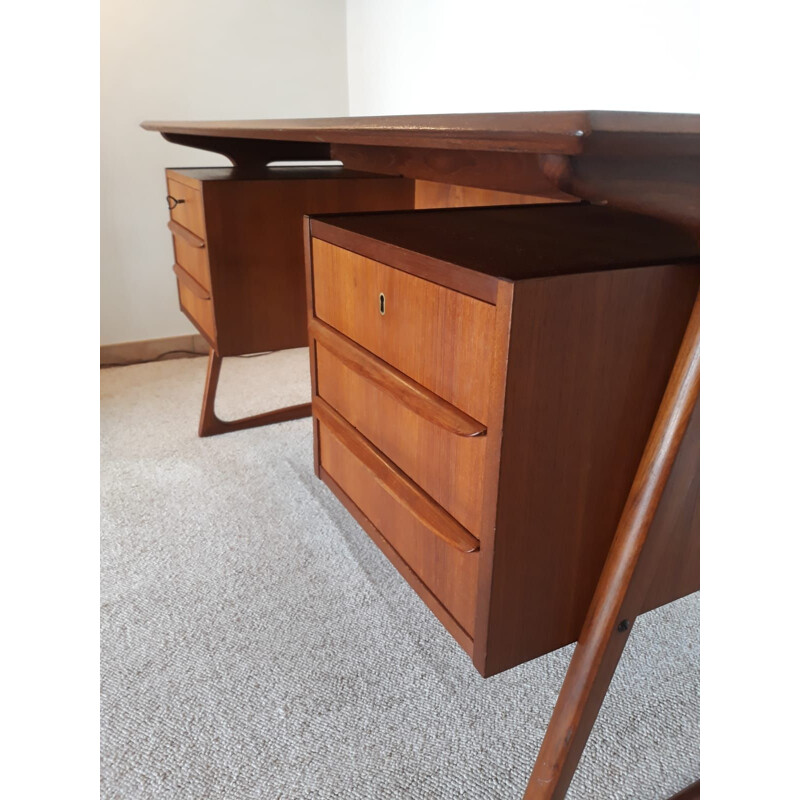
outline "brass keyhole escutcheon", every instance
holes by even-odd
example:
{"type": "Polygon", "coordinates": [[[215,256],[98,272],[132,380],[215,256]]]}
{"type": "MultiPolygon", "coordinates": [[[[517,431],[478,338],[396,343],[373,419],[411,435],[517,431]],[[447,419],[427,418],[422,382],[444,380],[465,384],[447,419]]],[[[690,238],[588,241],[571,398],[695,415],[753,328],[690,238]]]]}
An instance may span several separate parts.
{"type": "Polygon", "coordinates": [[[384,293],[379,293],[379,309],[381,315],[385,315],[386,307],[386,299],[384,293]]]}

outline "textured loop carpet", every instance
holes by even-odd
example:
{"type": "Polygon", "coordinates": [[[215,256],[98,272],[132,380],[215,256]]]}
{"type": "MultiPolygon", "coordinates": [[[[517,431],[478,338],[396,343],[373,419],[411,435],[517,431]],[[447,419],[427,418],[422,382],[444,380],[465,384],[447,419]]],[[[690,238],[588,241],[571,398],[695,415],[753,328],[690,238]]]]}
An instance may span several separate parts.
{"type": "MultiPolygon", "coordinates": [[[[287,800],[343,798],[355,800],[517,800],[522,794],[573,648],[566,648],[486,681],[322,483],[313,476],[311,422],[307,419],[200,440],[196,434],[206,359],[188,359],[102,370],[102,795],[104,799],[227,800],[287,800]]],[[[570,791],[569,798],[663,798],[691,783],[699,773],[698,717],[699,599],[694,595],[639,619],[570,791]]],[[[304,401],[309,393],[307,350],[223,362],[218,412],[228,417],[304,401]]]]}

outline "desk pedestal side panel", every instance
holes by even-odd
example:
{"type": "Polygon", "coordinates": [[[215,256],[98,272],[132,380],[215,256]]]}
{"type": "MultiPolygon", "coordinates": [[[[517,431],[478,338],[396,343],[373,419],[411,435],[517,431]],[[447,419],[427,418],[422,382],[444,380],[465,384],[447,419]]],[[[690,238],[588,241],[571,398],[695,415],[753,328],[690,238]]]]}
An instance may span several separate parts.
{"type": "MultiPolygon", "coordinates": [[[[685,263],[565,276],[553,279],[521,281],[515,283],[505,393],[503,427],[494,531],[489,524],[481,541],[484,548],[474,660],[483,675],[492,675],[577,640],[699,289],[699,267],[685,263]]],[[[686,436],[681,461],[683,491],[669,486],[660,510],[659,525],[682,539],[693,535],[692,509],[696,508],[699,489],[695,441],[686,436]]],[[[667,565],[653,604],[669,602],[695,589],[691,566],[667,565]]]]}
{"type": "MultiPolygon", "coordinates": [[[[666,486],[663,497],[652,523],[645,549],[656,546],[659,554],[655,573],[649,576],[651,582],[642,605],[644,610],[651,610],[700,589],[700,406],[698,402],[691,417],[666,486]]],[[[645,553],[639,563],[650,563],[645,553]]]]}

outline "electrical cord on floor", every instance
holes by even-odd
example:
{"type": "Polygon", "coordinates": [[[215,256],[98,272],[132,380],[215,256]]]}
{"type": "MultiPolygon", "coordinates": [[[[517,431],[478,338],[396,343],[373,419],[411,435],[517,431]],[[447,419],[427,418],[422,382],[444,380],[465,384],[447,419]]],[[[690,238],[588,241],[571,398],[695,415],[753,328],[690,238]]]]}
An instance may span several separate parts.
{"type": "MultiPolygon", "coordinates": [[[[195,351],[181,350],[171,350],[160,354],[152,359],[112,363],[101,363],[100,368],[103,369],[113,367],[119,367],[147,363],[153,363],[161,360],[170,355],[182,355],[192,357],[202,357],[207,356],[207,353],[199,353],[195,351]]],[[[227,356],[237,358],[253,358],[268,355],[276,351],[263,351],[265,352],[233,356],[227,356]]]]}

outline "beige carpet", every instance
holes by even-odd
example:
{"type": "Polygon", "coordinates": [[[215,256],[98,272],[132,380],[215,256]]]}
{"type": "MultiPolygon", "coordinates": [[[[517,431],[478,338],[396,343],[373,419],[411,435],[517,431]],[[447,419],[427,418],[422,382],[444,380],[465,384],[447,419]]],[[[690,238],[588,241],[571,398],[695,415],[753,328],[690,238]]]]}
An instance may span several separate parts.
{"type": "MultiPolygon", "coordinates": [[[[571,654],[570,647],[485,681],[437,621],[311,471],[311,423],[303,420],[201,440],[195,436],[206,360],[190,359],[102,370],[102,798],[185,800],[286,800],[344,798],[351,800],[517,800],[522,794],[571,654]]],[[[699,598],[694,595],[639,619],[568,797],[651,800],[666,797],[695,780],[699,770],[698,718],[699,598]]],[[[224,362],[218,408],[221,416],[251,413],[304,400],[309,391],[306,350],[224,362]]]]}

